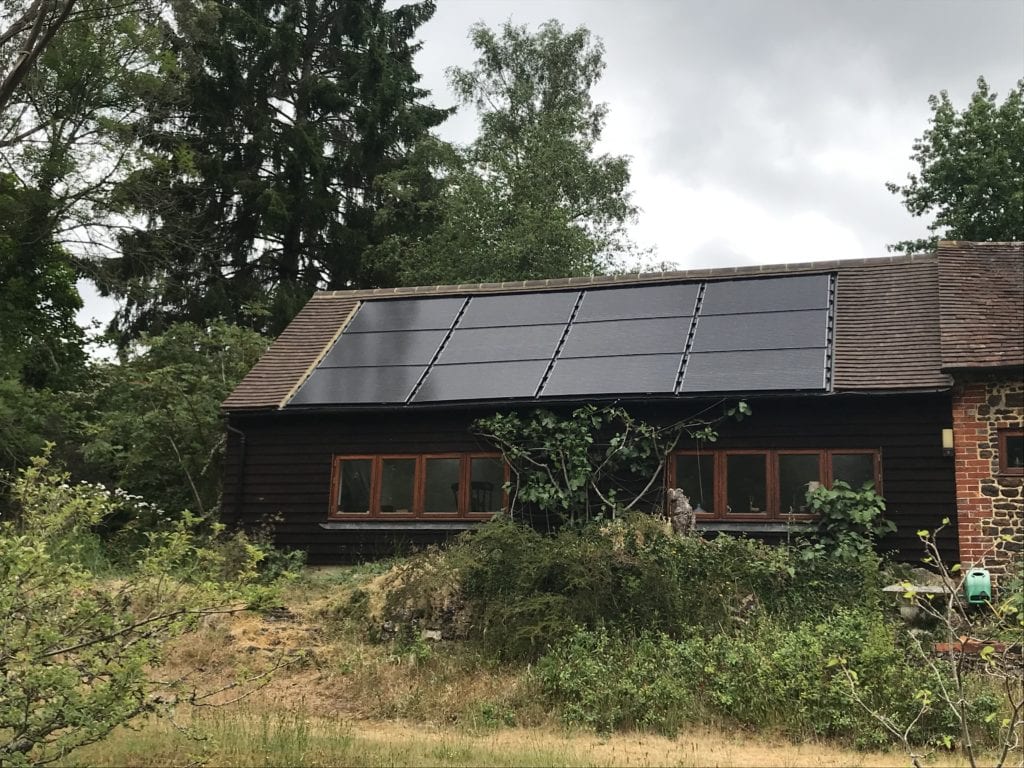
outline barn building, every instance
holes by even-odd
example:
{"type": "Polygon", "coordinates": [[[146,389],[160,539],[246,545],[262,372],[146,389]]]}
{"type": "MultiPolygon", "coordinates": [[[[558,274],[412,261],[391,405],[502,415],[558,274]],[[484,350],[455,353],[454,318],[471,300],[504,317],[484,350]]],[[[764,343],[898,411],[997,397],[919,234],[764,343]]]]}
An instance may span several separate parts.
{"type": "Polygon", "coordinates": [[[244,525],[272,520],[279,545],[305,549],[313,563],[348,561],[432,541],[477,525],[505,507],[507,471],[497,451],[472,433],[475,419],[508,410],[567,410],[584,403],[618,403],[645,420],[666,424],[724,401],[746,400],[754,414],[740,423],[724,423],[715,444],[682,443],[664,467],[667,485],[682,488],[699,505],[699,528],[778,538],[807,518],[801,501],[808,482],[875,482],[898,529],[885,543],[908,561],[921,556],[916,531],[951,520],[941,543],[946,558],[1001,569],[1021,549],[1024,472],[1024,248],[1020,243],[942,242],[936,253],[870,259],[492,284],[317,292],[224,403],[229,438],[223,505],[225,519],[244,525]]]}

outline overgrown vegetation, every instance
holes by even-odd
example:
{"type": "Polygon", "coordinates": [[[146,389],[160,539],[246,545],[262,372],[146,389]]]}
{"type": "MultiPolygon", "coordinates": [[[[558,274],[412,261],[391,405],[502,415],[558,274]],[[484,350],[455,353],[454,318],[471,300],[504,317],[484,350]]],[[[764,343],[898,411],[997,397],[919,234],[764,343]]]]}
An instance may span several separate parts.
{"type": "Polygon", "coordinates": [[[517,518],[531,518],[534,524],[549,529],[568,523],[583,523],[599,516],[612,517],[633,509],[659,495],[668,457],[684,437],[710,442],[717,440],[715,425],[726,419],[740,420],[751,413],[747,404],[742,401],[733,406],[717,404],[692,417],[663,426],[641,421],[623,407],[585,405],[565,417],[541,408],[524,415],[512,411],[477,420],[473,427],[478,435],[498,447],[512,471],[510,514],[517,518]]]}
{"type": "Polygon", "coordinates": [[[108,517],[140,503],[137,497],[92,484],[74,483],[44,455],[19,474],[13,485],[14,516],[0,523],[0,678],[0,762],[6,765],[45,764],[106,736],[115,727],[145,713],[159,712],[168,701],[201,702],[213,692],[194,686],[191,673],[167,681],[153,673],[168,640],[195,630],[202,618],[271,604],[276,589],[259,577],[259,565],[265,554],[258,546],[235,537],[222,543],[219,528],[187,514],[145,530],[146,546],[124,555],[114,572],[94,531],[108,517]]]}

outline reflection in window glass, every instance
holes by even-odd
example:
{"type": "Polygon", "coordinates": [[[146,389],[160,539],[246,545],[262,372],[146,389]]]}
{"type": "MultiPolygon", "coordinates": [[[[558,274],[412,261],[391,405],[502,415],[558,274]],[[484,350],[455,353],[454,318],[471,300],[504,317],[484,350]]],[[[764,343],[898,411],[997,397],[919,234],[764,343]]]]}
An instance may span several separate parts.
{"type": "Polygon", "coordinates": [[[847,483],[851,489],[859,490],[867,484],[875,486],[874,467],[874,459],[872,454],[847,454],[833,453],[832,458],[832,481],[841,480],[847,483]]]}
{"type": "Polygon", "coordinates": [[[766,454],[733,454],[726,456],[727,466],[726,472],[727,488],[727,512],[735,514],[756,514],[765,513],[767,509],[766,498],[766,454]]]}
{"type": "Polygon", "coordinates": [[[381,465],[380,512],[385,513],[411,514],[413,510],[414,483],[416,460],[412,458],[384,458],[381,465]]]}
{"type": "Polygon", "coordinates": [[[340,462],[339,492],[337,512],[342,513],[368,513],[370,509],[370,486],[372,471],[372,459],[351,459],[340,462]]]}
{"type": "Polygon", "coordinates": [[[714,455],[677,455],[675,469],[675,485],[685,493],[689,500],[691,505],[696,512],[714,512],[714,455]]]}
{"type": "Polygon", "coordinates": [[[801,514],[810,512],[806,499],[809,483],[821,483],[820,458],[819,454],[779,454],[779,490],[780,500],[779,513],[784,514],[801,514]]]}
{"type": "Polygon", "coordinates": [[[458,496],[460,476],[460,460],[456,458],[426,458],[425,463],[424,498],[424,513],[458,513],[458,496]]]}
{"type": "Polygon", "coordinates": [[[476,457],[471,459],[470,506],[470,513],[490,513],[502,511],[503,503],[503,488],[505,480],[504,464],[500,458],[494,458],[476,457]]]}

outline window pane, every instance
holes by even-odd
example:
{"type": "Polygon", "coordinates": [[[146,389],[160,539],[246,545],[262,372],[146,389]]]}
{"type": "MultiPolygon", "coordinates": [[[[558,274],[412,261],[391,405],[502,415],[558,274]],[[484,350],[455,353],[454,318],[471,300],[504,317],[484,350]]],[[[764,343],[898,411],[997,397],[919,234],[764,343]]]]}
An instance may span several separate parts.
{"type": "Polygon", "coordinates": [[[735,514],[762,514],[766,512],[766,454],[747,454],[745,455],[727,455],[727,512],[735,514]]]}
{"type": "Polygon", "coordinates": [[[793,514],[808,513],[809,509],[806,500],[806,495],[810,483],[821,483],[821,465],[820,456],[816,454],[780,454],[778,458],[779,462],[779,487],[780,501],[779,510],[780,514],[793,514]]]}
{"type": "Polygon", "coordinates": [[[498,458],[471,458],[470,509],[470,513],[485,513],[501,511],[503,503],[503,488],[505,480],[504,467],[502,460],[498,458]]]}
{"type": "Polygon", "coordinates": [[[677,455],[675,467],[675,483],[686,495],[695,511],[700,512],[714,512],[714,454],[709,455],[677,455]]]}
{"type": "Polygon", "coordinates": [[[424,513],[458,513],[458,497],[460,474],[460,460],[456,458],[426,458],[425,463],[424,502],[424,513]]]}
{"type": "Polygon", "coordinates": [[[338,505],[337,512],[342,513],[368,513],[370,508],[370,486],[372,471],[372,461],[368,459],[349,459],[340,461],[341,467],[340,471],[338,505]]]}
{"type": "Polygon", "coordinates": [[[382,462],[380,499],[380,510],[384,513],[412,514],[413,509],[413,495],[416,460],[411,458],[393,459],[384,458],[382,462]]]}
{"type": "Polygon", "coordinates": [[[1003,462],[1005,468],[1012,469],[1019,469],[1024,468],[1024,435],[1018,434],[1007,434],[1005,438],[1005,456],[1003,462]]]}
{"type": "Polygon", "coordinates": [[[860,490],[866,483],[875,484],[874,469],[874,457],[870,454],[837,454],[832,455],[832,481],[841,480],[849,484],[851,489],[860,490]]]}

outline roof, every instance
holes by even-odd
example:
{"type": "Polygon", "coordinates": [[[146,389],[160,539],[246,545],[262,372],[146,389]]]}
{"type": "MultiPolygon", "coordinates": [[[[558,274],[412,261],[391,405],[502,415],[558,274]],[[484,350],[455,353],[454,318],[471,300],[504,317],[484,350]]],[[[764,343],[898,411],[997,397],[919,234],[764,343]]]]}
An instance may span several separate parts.
{"type": "Polygon", "coordinates": [[[1024,243],[972,243],[956,241],[945,241],[940,244],[938,255],[941,349],[941,363],[944,370],[993,368],[1024,365],[1024,243]]]}
{"type": "MultiPolygon", "coordinates": [[[[395,299],[461,297],[465,300],[498,294],[517,295],[577,291],[581,296],[602,288],[692,284],[747,283],[756,278],[829,275],[835,300],[829,310],[825,392],[911,391],[944,389],[951,386],[950,367],[1007,364],[1021,357],[1020,287],[1021,244],[942,243],[937,253],[850,260],[516,282],[324,292],[317,292],[222,406],[227,410],[263,410],[297,406],[295,395],[324,361],[360,307],[373,305],[378,317],[409,303],[388,304],[395,299]],[[953,312],[953,321],[945,317],[948,307],[963,307],[967,295],[983,294],[996,284],[993,295],[981,297],[980,309],[953,312]],[[982,330],[985,334],[984,356],[963,341],[982,330]]],[[[758,280],[750,284],[767,286],[774,281],[758,280]]]]}

